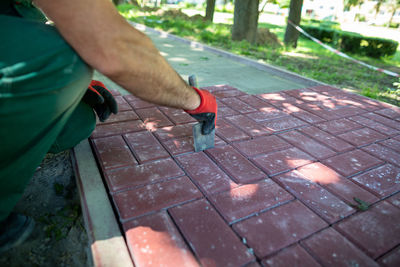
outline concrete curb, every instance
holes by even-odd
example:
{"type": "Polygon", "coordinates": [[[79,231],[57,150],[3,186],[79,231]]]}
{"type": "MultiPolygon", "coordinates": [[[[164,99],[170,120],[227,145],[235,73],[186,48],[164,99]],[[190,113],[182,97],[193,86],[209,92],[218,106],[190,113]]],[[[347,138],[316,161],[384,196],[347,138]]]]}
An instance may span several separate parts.
{"type": "Polygon", "coordinates": [[[100,174],[95,161],[89,142],[85,139],[73,149],[73,164],[76,176],[76,180],[80,196],[82,211],[84,219],[94,266],[105,266],[129,267],[133,265],[126,243],[117,222],[100,174]]]}
{"type": "Polygon", "coordinates": [[[165,37],[188,44],[192,47],[196,48],[200,48],[205,50],[225,57],[246,65],[250,66],[277,76],[283,77],[294,82],[299,82],[306,85],[310,87],[323,85],[328,87],[328,84],[309,78],[307,78],[293,72],[288,71],[278,67],[274,66],[242,56],[231,53],[224,50],[212,47],[201,43],[196,41],[192,41],[169,33],[164,31],[154,29],[145,25],[129,21],[130,24],[139,30],[143,31],[145,30],[159,35],[165,37]]]}

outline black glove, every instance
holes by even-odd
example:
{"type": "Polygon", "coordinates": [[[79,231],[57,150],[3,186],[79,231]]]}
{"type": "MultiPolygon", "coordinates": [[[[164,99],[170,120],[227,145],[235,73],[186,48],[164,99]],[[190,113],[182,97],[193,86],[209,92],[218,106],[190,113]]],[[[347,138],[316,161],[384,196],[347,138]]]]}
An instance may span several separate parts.
{"type": "Polygon", "coordinates": [[[107,120],[111,113],[118,114],[118,106],[116,101],[112,94],[105,86],[101,81],[92,80],[82,100],[93,108],[97,114],[101,122],[107,120]]]}

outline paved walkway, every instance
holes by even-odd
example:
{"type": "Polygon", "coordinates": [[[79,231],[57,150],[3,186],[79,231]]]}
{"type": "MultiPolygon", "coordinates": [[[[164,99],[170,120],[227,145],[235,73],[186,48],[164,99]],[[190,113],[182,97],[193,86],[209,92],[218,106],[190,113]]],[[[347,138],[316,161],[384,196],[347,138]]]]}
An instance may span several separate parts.
{"type": "MultiPolygon", "coordinates": [[[[168,36],[154,32],[149,29],[143,30],[153,41],[162,54],[179,74],[186,80],[189,75],[196,74],[200,86],[208,86],[222,84],[227,84],[239,88],[243,91],[252,94],[274,92],[283,90],[305,88],[311,85],[317,85],[315,83],[280,72],[272,68],[269,70],[266,68],[261,69],[254,66],[250,66],[244,62],[238,57],[234,59],[207,50],[201,47],[197,47],[188,44],[176,39],[168,38],[168,36]]],[[[117,85],[100,74],[96,73],[95,78],[102,81],[107,85],[125,94],[128,93],[117,85]]]]}
{"type": "MultiPolygon", "coordinates": [[[[216,137],[216,147],[203,152],[194,153],[191,129],[194,120],[182,111],[153,105],[131,96],[115,92],[120,108],[119,114],[98,125],[90,140],[111,200],[131,257],[135,266],[289,266],[379,266],[400,266],[400,109],[383,103],[327,86],[319,86],[290,90],[291,83],[283,83],[282,88],[271,88],[265,83],[266,91],[253,95],[244,92],[242,86],[254,81],[254,87],[246,87],[247,92],[263,91],[262,83],[250,74],[234,81],[228,81],[229,75],[212,78],[223,70],[222,59],[203,52],[189,57],[177,44],[166,45],[164,51],[185,75],[194,72],[203,78],[199,82],[239,84],[237,88],[226,85],[206,87],[218,98],[219,110],[216,137]],[[208,69],[205,61],[198,70],[191,64],[201,57],[208,57],[207,62],[216,64],[220,71],[208,69]]],[[[111,238],[101,237],[100,242],[116,239],[111,238]]],[[[230,66],[239,72],[240,65],[230,66]]],[[[84,204],[87,213],[92,208],[84,204]]],[[[89,216],[92,224],[95,219],[89,216]]],[[[260,80],[266,78],[260,74],[260,80]]]]}
{"type": "Polygon", "coordinates": [[[208,87],[218,98],[220,106],[215,148],[194,154],[191,133],[192,119],[181,111],[148,104],[130,95],[117,96],[122,111],[105,124],[98,125],[91,139],[120,222],[135,266],[161,265],[178,266],[248,266],[256,266],[260,263],[266,266],[291,266],[296,262],[304,266],[335,265],[374,266],[378,263],[398,264],[400,259],[400,137],[400,109],[326,86],[257,95],[249,95],[229,86],[208,87]],[[365,212],[355,199],[371,204],[365,212]]]}

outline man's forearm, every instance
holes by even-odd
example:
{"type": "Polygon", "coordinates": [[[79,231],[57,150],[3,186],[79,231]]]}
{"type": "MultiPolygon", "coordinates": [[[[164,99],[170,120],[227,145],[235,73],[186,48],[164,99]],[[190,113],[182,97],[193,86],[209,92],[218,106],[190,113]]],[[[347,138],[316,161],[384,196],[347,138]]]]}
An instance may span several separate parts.
{"type": "Polygon", "coordinates": [[[36,0],[35,2],[54,22],[61,34],[65,39],[87,63],[136,96],[155,103],[190,110],[195,109],[200,103],[200,99],[197,93],[185,83],[160,54],[148,37],[132,27],[120,16],[109,0],[36,0]]]}

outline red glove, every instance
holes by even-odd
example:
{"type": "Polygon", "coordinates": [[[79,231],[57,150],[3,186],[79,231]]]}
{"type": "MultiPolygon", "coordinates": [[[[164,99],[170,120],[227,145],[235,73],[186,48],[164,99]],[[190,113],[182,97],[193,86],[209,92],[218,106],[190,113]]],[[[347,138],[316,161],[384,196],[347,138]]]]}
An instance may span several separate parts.
{"type": "Polygon", "coordinates": [[[112,113],[117,114],[118,112],[118,106],[115,99],[112,94],[105,86],[101,81],[92,80],[82,100],[93,108],[97,114],[101,122],[104,122],[112,113]]]}
{"type": "Polygon", "coordinates": [[[197,120],[202,124],[202,134],[208,134],[215,128],[217,117],[217,105],[215,97],[212,94],[205,90],[201,90],[193,87],[199,95],[201,99],[200,106],[194,110],[184,110],[189,114],[197,120]]]}

